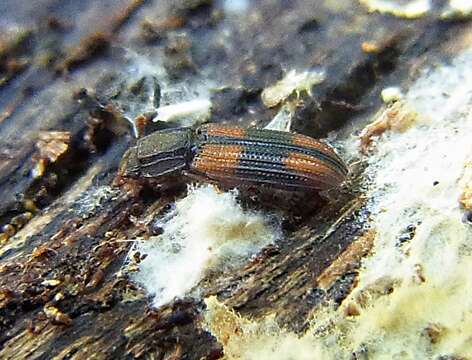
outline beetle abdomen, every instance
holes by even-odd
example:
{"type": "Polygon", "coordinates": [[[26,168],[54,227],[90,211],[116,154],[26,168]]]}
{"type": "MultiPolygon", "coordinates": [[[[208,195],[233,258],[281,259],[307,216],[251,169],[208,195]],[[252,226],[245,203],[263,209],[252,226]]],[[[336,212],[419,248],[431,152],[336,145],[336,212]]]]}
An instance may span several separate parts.
{"type": "Polygon", "coordinates": [[[213,180],[237,183],[263,183],[278,187],[290,189],[302,188],[325,189],[333,187],[345,180],[347,169],[344,163],[328,145],[306,136],[270,130],[252,129],[246,129],[239,127],[210,124],[200,127],[197,131],[197,144],[194,158],[190,165],[190,171],[213,180]]]}

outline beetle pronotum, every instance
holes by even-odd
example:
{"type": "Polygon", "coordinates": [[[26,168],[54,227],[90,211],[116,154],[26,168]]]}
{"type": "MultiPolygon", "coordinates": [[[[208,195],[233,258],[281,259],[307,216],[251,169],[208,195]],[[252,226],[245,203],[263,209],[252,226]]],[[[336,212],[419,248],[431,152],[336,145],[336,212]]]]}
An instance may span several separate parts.
{"type": "Polygon", "coordinates": [[[124,176],[137,177],[157,177],[179,173],[214,182],[235,185],[263,185],[290,190],[316,189],[323,190],[337,186],[345,180],[348,170],[344,163],[331,147],[324,143],[307,136],[285,132],[215,124],[208,124],[195,128],[181,128],[158,131],[138,140],[136,145],[130,148],[125,154],[122,161],[121,170],[124,176]]]}

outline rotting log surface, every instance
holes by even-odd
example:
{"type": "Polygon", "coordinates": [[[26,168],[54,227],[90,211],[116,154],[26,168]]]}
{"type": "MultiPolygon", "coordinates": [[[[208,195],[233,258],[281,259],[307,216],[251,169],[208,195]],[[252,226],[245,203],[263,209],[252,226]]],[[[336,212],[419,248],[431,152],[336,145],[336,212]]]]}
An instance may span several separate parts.
{"type": "MultiPolygon", "coordinates": [[[[133,140],[125,111],[146,101],[149,90],[132,69],[145,62],[167,72],[171,84],[184,81],[192,86],[208,79],[225,87],[213,92],[211,121],[264,126],[278,110],[265,108],[260,100],[261,90],[281,78],[286,70],[323,66],[326,71],[326,80],[315,88],[311,97],[304,93],[295,115],[294,130],[313,136],[323,136],[363,114],[373,113],[379,106],[378,91],[388,84],[407,84],[421,67],[445,55],[440,49],[463,31],[464,23],[442,22],[433,14],[413,21],[369,13],[355,2],[318,1],[316,6],[307,1],[251,1],[248,17],[227,14],[211,0],[148,1],[69,1],[45,0],[38,2],[5,0],[0,5],[2,15],[0,45],[0,220],[4,230],[0,242],[0,359],[131,358],[152,355],[156,358],[212,359],[222,357],[222,347],[201,326],[202,301],[183,298],[155,311],[144,294],[120,270],[131,243],[123,241],[147,233],[138,220],[149,216],[185,193],[181,188],[156,191],[152,184],[128,184],[112,187],[121,155],[133,140]],[[44,144],[52,149],[45,154],[37,146],[40,130],[69,132],[70,141],[44,144]],[[374,43],[375,51],[366,53],[361,48],[364,42],[374,43]],[[222,41],[222,28],[229,33],[222,41]]],[[[356,267],[369,246],[349,247],[354,240],[368,236],[355,217],[366,216],[361,192],[355,189],[362,180],[362,166],[353,167],[351,181],[312,211],[287,221],[285,238],[231,273],[209,274],[200,284],[204,296],[213,294],[242,314],[255,318],[275,311],[280,325],[302,332],[316,306],[325,301],[341,302],[356,281],[356,267]],[[340,273],[328,269],[344,251],[360,252],[348,257],[353,263],[339,267],[340,273]]],[[[172,125],[156,124],[148,130],[172,125]]]]}

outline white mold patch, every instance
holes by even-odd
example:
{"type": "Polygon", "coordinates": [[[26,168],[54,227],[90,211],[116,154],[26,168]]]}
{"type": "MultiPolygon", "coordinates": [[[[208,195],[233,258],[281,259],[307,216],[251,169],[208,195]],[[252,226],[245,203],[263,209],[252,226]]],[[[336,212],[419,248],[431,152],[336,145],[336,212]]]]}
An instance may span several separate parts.
{"type": "Polygon", "coordinates": [[[388,14],[400,17],[411,19],[417,18],[426,15],[431,9],[431,0],[360,0],[360,3],[367,7],[369,12],[379,12],[384,14],[388,14]]]}
{"type": "Polygon", "coordinates": [[[313,70],[309,71],[298,72],[295,70],[290,70],[285,76],[285,77],[273,85],[264,89],[262,92],[261,97],[264,105],[270,108],[276,106],[290,96],[293,92],[299,93],[305,90],[311,97],[311,91],[312,87],[324,81],[325,76],[324,71],[313,70]]]}
{"type": "Polygon", "coordinates": [[[469,17],[472,16],[472,2],[469,0],[450,0],[447,8],[441,15],[442,18],[447,19],[455,20],[471,18],[469,17]]]}
{"type": "Polygon", "coordinates": [[[148,256],[139,264],[139,271],[134,276],[134,280],[141,284],[154,298],[154,306],[160,306],[176,298],[198,293],[196,286],[208,270],[217,270],[230,269],[248,260],[265,246],[275,241],[279,235],[279,229],[276,221],[261,213],[243,210],[237,202],[237,191],[219,192],[212,186],[190,188],[188,196],[176,202],[174,211],[158,221],[163,230],[163,234],[149,239],[137,242],[132,252],[138,251],[148,256]]]}
{"type": "Polygon", "coordinates": [[[250,1],[248,0],[220,0],[220,4],[222,7],[225,13],[239,15],[246,13],[246,12],[250,6],[250,1]]]}
{"type": "Polygon", "coordinates": [[[297,360],[330,359],[329,351],[323,348],[321,344],[315,344],[313,337],[309,335],[301,337],[294,333],[282,329],[277,325],[274,315],[268,316],[259,323],[248,320],[241,317],[216,299],[216,296],[205,299],[207,310],[205,314],[204,323],[205,327],[211,332],[224,347],[225,355],[224,359],[231,360],[235,359],[250,360],[268,359],[275,360],[297,360]]]}
{"type": "Polygon", "coordinates": [[[450,354],[469,357],[472,353],[472,347],[465,345],[471,341],[472,317],[472,282],[467,274],[472,264],[472,228],[462,222],[463,214],[458,201],[462,190],[459,183],[469,156],[472,152],[472,75],[468,70],[472,64],[472,51],[456,59],[452,66],[444,66],[420,80],[409,90],[406,98],[427,121],[414,127],[403,133],[385,133],[377,145],[377,153],[370,157],[367,174],[372,180],[369,191],[370,209],[373,214],[373,227],[378,231],[374,255],[365,261],[357,290],[348,301],[367,300],[350,336],[355,347],[365,346],[375,355],[391,358],[405,354],[407,358],[427,358],[450,354]],[[387,296],[386,288],[393,292],[387,296]]]}
{"type": "Polygon", "coordinates": [[[134,83],[145,77],[149,80],[143,81],[142,88],[149,94],[147,100],[130,106],[124,112],[124,116],[130,123],[137,138],[139,133],[136,120],[139,116],[148,113],[155,113],[152,121],[174,122],[180,126],[191,126],[205,122],[210,115],[211,110],[210,91],[217,87],[217,82],[204,78],[188,80],[184,80],[180,82],[176,82],[169,79],[164,68],[160,63],[158,55],[151,61],[147,58],[128,49],[126,53],[127,60],[130,64],[128,68],[129,73],[128,78],[135,79],[134,83]],[[159,96],[159,107],[155,108],[156,96],[159,96]],[[159,94],[156,93],[157,87],[159,90],[159,94]]]}
{"type": "Polygon", "coordinates": [[[189,101],[174,104],[165,106],[161,106],[157,111],[157,115],[154,119],[154,121],[162,121],[167,122],[190,118],[194,120],[183,124],[188,126],[197,123],[203,122],[209,117],[211,109],[211,100],[203,98],[201,99],[196,99],[189,101]]]}
{"type": "MultiPolygon", "coordinates": [[[[372,255],[364,261],[356,289],[345,300],[338,309],[327,306],[316,312],[311,328],[304,335],[297,337],[283,329],[271,327],[268,321],[253,322],[237,316],[208,298],[207,326],[223,345],[227,359],[251,359],[247,354],[257,353],[259,358],[277,358],[275,354],[286,352],[285,358],[301,359],[308,358],[342,359],[357,358],[382,359],[409,359],[472,358],[472,279],[469,272],[472,267],[472,227],[464,222],[460,199],[464,186],[462,182],[472,150],[472,50],[459,56],[448,66],[437,67],[417,80],[405,95],[405,101],[413,105],[424,121],[415,123],[403,133],[387,131],[380,136],[376,145],[376,152],[368,157],[369,166],[366,171],[368,206],[372,215],[370,224],[376,236],[372,255]],[[345,310],[355,308],[355,312],[345,310]]],[[[350,139],[344,147],[353,149],[350,139]]]]}
{"type": "Polygon", "coordinates": [[[381,97],[383,102],[387,104],[390,103],[401,100],[403,96],[401,89],[398,87],[387,87],[381,91],[381,97]]]}

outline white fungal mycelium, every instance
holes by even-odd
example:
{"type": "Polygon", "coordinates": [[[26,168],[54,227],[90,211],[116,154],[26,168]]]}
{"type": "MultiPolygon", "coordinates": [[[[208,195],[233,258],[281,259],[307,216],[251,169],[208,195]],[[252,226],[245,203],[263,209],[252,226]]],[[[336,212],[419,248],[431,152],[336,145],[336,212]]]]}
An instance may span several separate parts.
{"type": "Polygon", "coordinates": [[[155,113],[152,121],[173,122],[180,126],[190,126],[202,123],[206,121],[210,115],[211,109],[210,90],[216,88],[217,84],[210,79],[198,79],[192,78],[192,81],[187,81],[177,82],[169,80],[164,67],[155,58],[151,62],[148,58],[137,54],[128,49],[126,57],[130,64],[128,69],[129,75],[127,76],[135,82],[145,77],[152,78],[152,81],[145,82],[149,95],[147,101],[129,105],[128,103],[124,116],[131,124],[135,136],[138,136],[138,132],[136,120],[140,115],[148,113],[155,113]],[[156,94],[148,88],[153,84],[153,80],[157,82],[160,90],[159,94],[156,94]],[[155,109],[156,95],[160,96],[160,106],[155,109]]]}
{"type": "Polygon", "coordinates": [[[450,20],[459,19],[464,19],[472,17],[472,2],[469,0],[450,0],[447,7],[440,16],[444,19],[452,19],[450,20]]]}
{"type": "Polygon", "coordinates": [[[229,14],[234,15],[244,14],[248,9],[250,5],[250,1],[248,0],[220,0],[220,4],[222,7],[225,13],[229,14]]]}
{"type": "Polygon", "coordinates": [[[451,66],[440,67],[414,84],[406,95],[405,100],[412,104],[425,121],[417,124],[403,133],[385,133],[377,144],[377,152],[369,158],[367,174],[372,180],[368,192],[373,219],[372,226],[377,232],[374,255],[365,261],[358,287],[347,301],[355,301],[361,293],[372,298],[354,321],[349,338],[354,348],[364,346],[372,353],[391,358],[403,353],[412,358],[426,358],[432,355],[454,354],[460,356],[471,356],[472,348],[466,346],[472,329],[472,300],[468,295],[472,290],[472,283],[465,270],[472,265],[472,229],[462,221],[463,213],[458,200],[462,191],[459,185],[468,157],[472,154],[470,135],[472,130],[472,74],[466,70],[472,65],[472,51],[457,58],[451,66]],[[383,293],[389,287],[394,290],[391,294],[378,297],[377,292],[383,293]],[[409,235],[404,244],[406,230],[414,228],[414,233],[409,235]],[[431,339],[432,326],[437,334],[431,339]]]}
{"type": "Polygon", "coordinates": [[[266,88],[262,91],[261,97],[265,106],[269,107],[274,107],[281,103],[293,93],[299,93],[305,90],[310,96],[312,87],[322,82],[325,76],[324,71],[320,70],[313,70],[298,72],[295,70],[291,70],[280,80],[273,85],[266,88]]]}
{"type": "Polygon", "coordinates": [[[154,121],[162,121],[166,122],[180,120],[189,118],[193,119],[191,123],[185,123],[182,125],[190,125],[194,123],[206,121],[205,120],[209,117],[211,108],[211,101],[206,98],[201,98],[199,99],[195,99],[188,101],[177,103],[159,107],[157,111],[157,115],[154,119],[154,121]]]}
{"type": "Polygon", "coordinates": [[[154,306],[160,306],[175,298],[190,295],[195,287],[205,274],[206,271],[211,269],[215,271],[229,269],[256,254],[265,246],[275,241],[279,235],[278,223],[266,215],[256,212],[243,210],[237,202],[237,191],[219,192],[211,185],[198,187],[191,187],[186,197],[176,202],[174,211],[161,219],[156,219],[163,230],[163,234],[149,239],[137,242],[132,252],[137,251],[148,256],[139,265],[139,271],[134,276],[134,280],[143,285],[150,295],[154,295],[154,306]]]}
{"type": "Polygon", "coordinates": [[[417,18],[423,16],[428,13],[431,9],[432,5],[430,0],[359,0],[361,4],[368,8],[368,12],[379,12],[384,14],[388,14],[400,17],[411,19],[417,18]]]}
{"type": "Polygon", "coordinates": [[[357,286],[338,308],[327,305],[318,310],[310,328],[303,336],[298,336],[277,326],[271,317],[261,321],[253,321],[242,318],[212,298],[206,300],[208,308],[206,316],[207,327],[223,345],[227,359],[245,358],[300,359],[310,358],[341,359],[364,356],[375,359],[437,359],[444,355],[459,358],[472,358],[472,279],[469,272],[472,267],[472,227],[463,220],[464,212],[459,201],[465,188],[472,185],[463,183],[470,177],[464,174],[472,156],[472,71],[472,49],[457,57],[451,64],[438,67],[419,78],[405,94],[405,101],[412,104],[423,120],[415,123],[404,132],[386,131],[377,141],[374,153],[366,157],[369,164],[366,170],[368,206],[372,216],[368,224],[376,234],[372,254],[364,260],[357,286]],[[347,306],[355,306],[358,311],[347,316],[347,306]]]}
{"type": "Polygon", "coordinates": [[[381,92],[381,97],[383,102],[386,103],[390,103],[401,100],[403,96],[401,89],[399,87],[391,86],[393,87],[388,87],[383,89],[381,92]]]}

